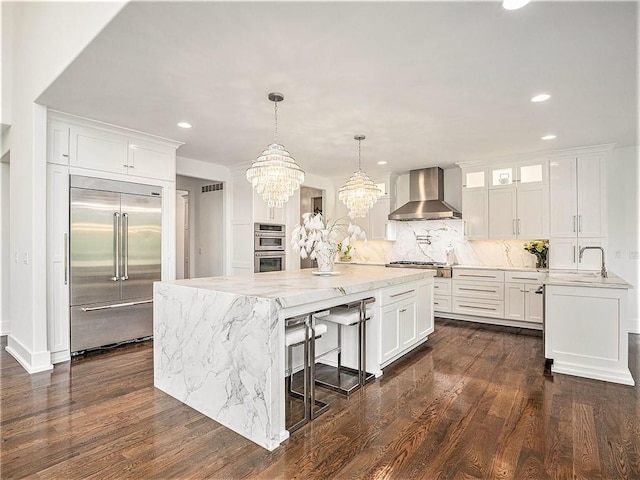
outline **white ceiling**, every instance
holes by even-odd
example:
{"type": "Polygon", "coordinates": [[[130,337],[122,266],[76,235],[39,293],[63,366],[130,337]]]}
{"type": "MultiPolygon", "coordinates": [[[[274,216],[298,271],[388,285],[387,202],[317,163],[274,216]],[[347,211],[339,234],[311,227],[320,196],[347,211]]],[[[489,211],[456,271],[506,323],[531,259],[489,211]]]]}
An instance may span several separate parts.
{"type": "Polygon", "coordinates": [[[498,2],[324,2],[320,3],[298,2],[137,2],[128,4],[39,99],[43,103],[58,110],[186,142],[177,155],[229,166],[253,161],[273,138],[273,103],[266,98],[270,91],[284,92],[285,101],[279,105],[279,138],[306,172],[347,177],[357,166],[356,132],[368,136],[362,146],[363,169],[373,176],[380,171],[396,171],[545,150],[615,142],[621,145],[637,145],[637,3],[533,2],[519,11],[505,11],[498,2]],[[541,104],[530,103],[531,96],[547,91],[553,98],[541,104]],[[178,120],[193,123],[191,131],[176,127],[178,120]],[[555,141],[539,140],[546,133],[556,133],[555,141]],[[389,162],[385,167],[375,164],[381,159],[389,162]]]}

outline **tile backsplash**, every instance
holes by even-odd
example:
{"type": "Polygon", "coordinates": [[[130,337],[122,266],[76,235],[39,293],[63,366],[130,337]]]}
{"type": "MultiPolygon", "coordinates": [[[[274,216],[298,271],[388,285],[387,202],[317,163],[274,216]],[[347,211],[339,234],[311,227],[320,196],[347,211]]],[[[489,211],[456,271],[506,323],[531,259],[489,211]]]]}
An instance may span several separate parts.
{"type": "Polygon", "coordinates": [[[445,220],[435,220],[396,222],[396,241],[370,241],[365,244],[357,244],[354,261],[373,263],[384,263],[401,260],[445,262],[463,265],[505,267],[535,267],[535,256],[525,251],[523,246],[530,239],[508,240],[485,240],[467,241],[464,237],[464,222],[459,219],[447,219],[445,220]]]}

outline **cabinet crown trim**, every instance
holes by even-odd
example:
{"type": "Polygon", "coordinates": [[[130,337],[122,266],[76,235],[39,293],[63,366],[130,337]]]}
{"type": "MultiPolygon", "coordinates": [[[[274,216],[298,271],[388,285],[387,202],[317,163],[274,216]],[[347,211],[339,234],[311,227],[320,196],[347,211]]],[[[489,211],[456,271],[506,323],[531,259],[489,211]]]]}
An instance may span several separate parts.
{"type": "Polygon", "coordinates": [[[152,134],[135,130],[120,126],[86,118],[50,109],[48,112],[48,121],[56,120],[67,123],[74,126],[86,127],[123,135],[124,136],[138,140],[157,143],[169,146],[176,149],[185,143],[183,142],[152,134]]]}

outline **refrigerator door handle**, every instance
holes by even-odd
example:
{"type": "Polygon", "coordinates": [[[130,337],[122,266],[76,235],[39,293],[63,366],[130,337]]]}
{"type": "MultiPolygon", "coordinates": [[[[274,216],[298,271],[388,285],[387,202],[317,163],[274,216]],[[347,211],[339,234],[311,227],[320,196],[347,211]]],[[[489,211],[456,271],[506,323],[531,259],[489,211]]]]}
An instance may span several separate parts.
{"type": "Polygon", "coordinates": [[[128,231],[128,213],[122,213],[122,234],[123,256],[123,276],[120,278],[123,280],[128,280],[128,270],[129,254],[128,231]]]}
{"type": "Polygon", "coordinates": [[[113,217],[113,231],[114,271],[114,276],[110,279],[113,281],[118,281],[120,278],[120,244],[119,240],[120,222],[120,212],[114,212],[113,217]]]}
{"type": "Polygon", "coordinates": [[[84,312],[90,312],[102,310],[118,308],[146,304],[153,303],[153,299],[149,299],[151,300],[138,301],[107,305],[94,307],[83,307],[80,309],[84,312]]]}

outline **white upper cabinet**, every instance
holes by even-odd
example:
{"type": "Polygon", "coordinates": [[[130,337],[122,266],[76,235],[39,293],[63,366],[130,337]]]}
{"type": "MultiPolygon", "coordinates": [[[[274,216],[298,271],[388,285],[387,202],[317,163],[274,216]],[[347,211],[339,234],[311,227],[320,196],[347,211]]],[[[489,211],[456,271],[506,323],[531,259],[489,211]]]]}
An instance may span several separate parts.
{"type": "Polygon", "coordinates": [[[550,166],[550,199],[552,207],[551,216],[551,237],[565,238],[582,237],[606,237],[604,166],[604,153],[589,153],[581,155],[575,155],[552,159],[550,166]]]}
{"type": "Polygon", "coordinates": [[[465,236],[468,240],[487,239],[489,234],[489,193],[487,189],[482,189],[479,188],[470,190],[463,189],[462,194],[462,213],[464,222],[465,236]]]}
{"type": "Polygon", "coordinates": [[[606,235],[605,202],[605,187],[604,154],[590,154],[581,156],[577,160],[577,203],[578,209],[577,232],[579,237],[601,237],[606,235]]]}
{"type": "Polygon", "coordinates": [[[467,190],[474,189],[487,189],[489,184],[488,179],[488,171],[486,167],[478,168],[469,167],[471,168],[464,168],[462,171],[462,185],[463,189],[467,190]]]}
{"type": "Polygon", "coordinates": [[[489,201],[488,196],[489,178],[488,169],[485,167],[471,167],[462,169],[462,217],[464,221],[465,239],[472,240],[485,239],[489,238],[489,201]]]}
{"type": "Polygon", "coordinates": [[[111,173],[171,181],[175,181],[176,167],[176,150],[180,143],[125,130],[97,128],[90,124],[68,124],[58,121],[51,121],[49,127],[49,163],[63,163],[64,151],[65,127],[68,131],[67,135],[68,165],[73,167],[111,173]]]}
{"type": "Polygon", "coordinates": [[[71,143],[70,160],[70,166],[123,174],[128,174],[128,142],[127,138],[117,134],[97,129],[88,128],[77,126],[72,126],[70,130],[71,143]]]}
{"type": "Polygon", "coordinates": [[[282,208],[268,207],[268,204],[264,200],[261,195],[257,194],[252,188],[253,200],[253,218],[254,222],[275,223],[281,224],[285,223],[285,210],[289,204],[289,202],[285,203],[282,208]]]}
{"type": "Polygon", "coordinates": [[[548,162],[545,158],[508,164],[497,165],[489,167],[489,227],[488,238],[495,239],[510,239],[521,238],[525,239],[548,238],[549,234],[548,181],[548,162]]]}
{"type": "Polygon", "coordinates": [[[175,180],[175,173],[176,169],[175,160],[175,150],[164,145],[136,140],[129,140],[128,145],[128,160],[127,164],[129,173],[144,177],[171,180],[175,180]]]}
{"type": "Polygon", "coordinates": [[[48,124],[48,138],[47,143],[48,147],[47,162],[64,165],[69,165],[69,141],[70,129],[68,125],[60,121],[54,120],[50,120],[48,124]]]}
{"type": "Polygon", "coordinates": [[[517,213],[516,188],[504,189],[493,189],[489,191],[489,238],[494,239],[505,239],[516,238],[517,232],[517,213]]]}

